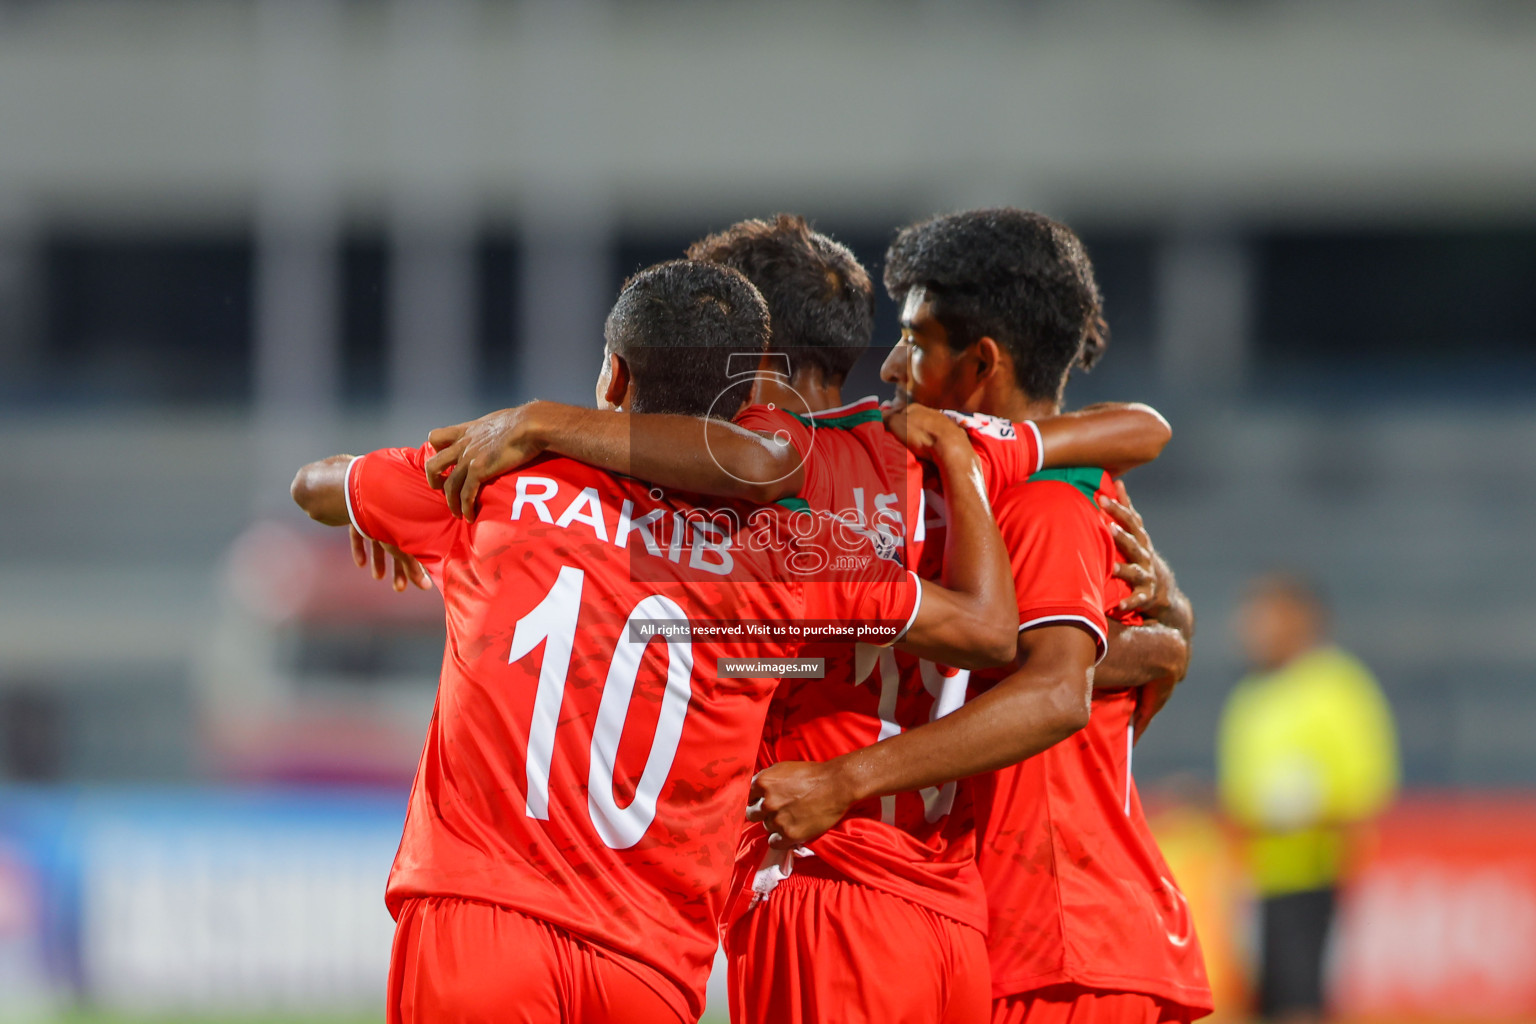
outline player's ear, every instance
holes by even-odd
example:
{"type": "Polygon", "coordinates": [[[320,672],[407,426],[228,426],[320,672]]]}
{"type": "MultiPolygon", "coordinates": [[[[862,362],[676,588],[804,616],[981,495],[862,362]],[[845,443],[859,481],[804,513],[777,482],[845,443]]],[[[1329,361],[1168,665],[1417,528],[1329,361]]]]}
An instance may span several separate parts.
{"type": "Polygon", "coordinates": [[[978,383],[984,383],[994,376],[1002,366],[1003,354],[999,345],[989,336],[982,336],[972,349],[976,362],[976,375],[978,383]]]}
{"type": "Polygon", "coordinates": [[[623,357],[610,351],[607,355],[608,363],[606,376],[607,380],[606,390],[602,397],[605,403],[612,408],[625,408],[629,403],[632,378],[628,367],[623,357]]]}

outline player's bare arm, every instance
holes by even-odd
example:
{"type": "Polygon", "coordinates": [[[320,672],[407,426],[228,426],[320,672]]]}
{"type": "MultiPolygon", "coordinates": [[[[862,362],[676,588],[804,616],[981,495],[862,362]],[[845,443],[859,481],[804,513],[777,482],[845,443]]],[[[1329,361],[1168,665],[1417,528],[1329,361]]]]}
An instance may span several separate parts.
{"type": "MultiPolygon", "coordinates": [[[[622,413],[537,401],[433,431],[428,440],[439,453],[427,464],[431,483],[442,490],[455,515],[473,515],[475,497],[484,484],[547,451],[613,472],[620,472],[680,490],[765,503],[798,494],[804,484],[803,464],[794,447],[722,420],[673,415],[622,413]]],[[[1039,420],[1044,466],[1097,465],[1117,474],[1156,459],[1172,434],[1166,420],[1148,405],[1107,403],[1039,420]]]]}
{"type": "Polygon", "coordinates": [[[674,489],[766,503],[797,494],[805,481],[800,457],[793,447],[720,419],[666,414],[636,414],[584,408],[537,400],[465,423],[433,430],[428,440],[438,453],[427,465],[431,485],[442,490],[454,515],[472,517],[478,491],[486,483],[545,452],[562,455],[611,472],[619,472],[674,489]]]}
{"type": "Polygon", "coordinates": [[[290,487],[291,497],[310,518],[327,526],[342,526],[350,524],[345,494],[347,471],[354,455],[338,454],[307,464],[299,470],[290,487]]]}
{"type": "Polygon", "coordinates": [[[942,587],[925,580],[918,613],[899,646],[920,656],[963,668],[984,668],[1005,664],[1013,658],[1018,612],[1009,559],[986,496],[985,486],[975,453],[965,432],[943,414],[916,404],[885,412],[885,423],[917,457],[933,462],[938,469],[952,518],[946,541],[942,587]]]}
{"type": "Polygon", "coordinates": [[[1190,642],[1179,630],[1154,620],[1128,627],[1110,622],[1108,654],[1094,672],[1094,691],[1136,688],[1136,708],[1133,718],[1133,738],[1139,740],[1151,720],[1166,704],[1177,685],[1186,675],[1190,653],[1190,642]]]}
{"type": "Polygon", "coordinates": [[[1037,419],[1035,423],[1040,432],[1043,463],[1047,466],[1099,466],[1115,476],[1155,460],[1171,438],[1171,428],[1166,419],[1152,407],[1139,403],[1100,403],[1080,410],[1037,419]]]}
{"type": "Polygon", "coordinates": [[[392,587],[401,592],[411,583],[421,589],[431,589],[430,579],[417,560],[393,546],[364,537],[350,522],[345,495],[347,469],[353,459],[351,455],[339,454],[305,465],[296,475],[290,489],[291,498],[313,519],[327,526],[349,526],[353,561],[360,567],[369,569],[376,580],[385,579],[387,563],[392,562],[392,587]]]}
{"type": "Polygon", "coordinates": [[[1165,680],[1182,678],[1187,668],[1189,657],[1189,644],[1185,637],[1176,629],[1155,621],[1129,627],[1111,620],[1108,637],[1108,653],[1094,671],[1094,691],[1123,689],[1154,685],[1165,680]]]}
{"type": "Polygon", "coordinates": [[[752,782],[749,819],[763,822],[777,848],[789,848],[812,840],[836,824],[854,803],[868,798],[942,784],[1011,765],[1043,751],[1083,728],[1089,722],[1091,679],[1097,648],[1094,636],[1076,625],[1059,624],[1037,627],[1018,634],[1015,672],[991,689],[950,714],[850,754],[824,762],[780,762],[758,773],[752,782]]]}

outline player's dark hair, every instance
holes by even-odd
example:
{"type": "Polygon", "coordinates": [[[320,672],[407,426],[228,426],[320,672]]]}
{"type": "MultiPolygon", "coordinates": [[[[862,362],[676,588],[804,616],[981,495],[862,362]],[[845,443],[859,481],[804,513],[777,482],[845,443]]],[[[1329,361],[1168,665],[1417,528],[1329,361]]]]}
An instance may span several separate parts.
{"type": "Polygon", "coordinates": [[[900,304],[913,287],[923,286],[953,348],[963,349],[990,335],[1011,356],[1018,385],[1030,398],[1059,400],[1068,373],[1075,364],[1090,369],[1108,342],[1100,294],[1085,247],[1069,228],[1040,214],[1009,208],[996,208],[938,216],[902,229],[887,251],[884,278],[887,291],[900,304]]]}
{"type": "MultiPolygon", "coordinates": [[[[714,402],[731,384],[729,357],[734,353],[760,354],[766,348],[769,331],[768,309],[757,289],[739,272],[723,265],[678,259],[648,267],[627,280],[605,323],[604,334],[609,350],[625,359],[634,381],[633,412],[705,415],[714,402]]],[[[714,410],[727,419],[738,410],[734,408],[714,410]]]]}
{"type": "Polygon", "coordinates": [[[771,350],[789,355],[792,373],[806,366],[818,367],[829,384],[840,384],[872,341],[874,326],[874,289],[868,273],[846,246],[812,229],[802,216],[778,213],[772,220],[748,219],[694,243],[687,251],[688,258],[727,265],[743,273],[762,293],[771,314],[771,350]]]}

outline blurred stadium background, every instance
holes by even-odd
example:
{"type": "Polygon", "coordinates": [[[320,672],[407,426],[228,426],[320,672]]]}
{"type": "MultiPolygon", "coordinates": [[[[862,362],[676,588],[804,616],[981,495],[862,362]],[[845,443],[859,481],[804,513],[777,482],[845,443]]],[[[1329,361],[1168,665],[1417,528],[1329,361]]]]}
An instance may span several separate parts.
{"type": "MultiPolygon", "coordinates": [[[[390,930],[381,891],[431,700],[441,634],[436,595],[394,596],[350,568],[343,541],[302,520],[285,491],[298,464],[329,452],[419,442],[429,427],[534,396],[589,402],[603,316],[623,276],[742,216],[801,211],[876,266],[895,227],[938,210],[1008,203],[1042,210],[1079,228],[1098,266],[1114,337],[1104,365],[1069,390],[1074,405],[1107,397],[1154,402],[1176,427],[1167,455],[1128,484],[1201,617],[1192,673],[1135,755],[1142,791],[1162,804],[1165,843],[1198,912],[1229,1019],[1239,1019],[1249,935],[1241,877],[1210,803],[1216,717],[1243,664],[1228,622],[1245,579],[1275,565],[1314,573],[1331,592],[1341,640],[1376,669],[1398,715],[1407,786],[1339,928],[1334,994],[1357,1019],[1536,1019],[1536,553],[1536,7],[1521,0],[907,0],[773,5],[663,0],[0,0],[0,889],[0,1020],[378,1019],[390,930]]],[[[880,343],[894,340],[894,311],[882,295],[880,343]]]]}

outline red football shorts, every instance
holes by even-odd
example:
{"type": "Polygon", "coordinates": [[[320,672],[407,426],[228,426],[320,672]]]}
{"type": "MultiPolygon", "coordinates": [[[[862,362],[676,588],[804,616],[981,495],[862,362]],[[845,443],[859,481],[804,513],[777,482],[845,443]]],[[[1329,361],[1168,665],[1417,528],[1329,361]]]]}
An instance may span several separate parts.
{"type": "Polygon", "coordinates": [[[1070,984],[1060,984],[992,1001],[991,1024],[1184,1024],[1204,1014],[1146,994],[1097,991],[1070,984]]]}
{"type": "Polygon", "coordinates": [[[983,933],[891,894],[848,881],[811,876],[798,870],[764,900],[737,920],[726,935],[732,1024],[816,1024],[833,1020],[841,1024],[972,1024],[986,1019],[990,998],[990,973],[983,933]]]}
{"type": "Polygon", "coordinates": [[[387,1016],[391,1024],[683,1024],[682,995],[652,968],[578,939],[565,930],[510,909],[482,902],[441,897],[406,900],[398,918],[389,974],[387,1016]],[[673,989],[671,1001],[660,993],[673,989]]]}

